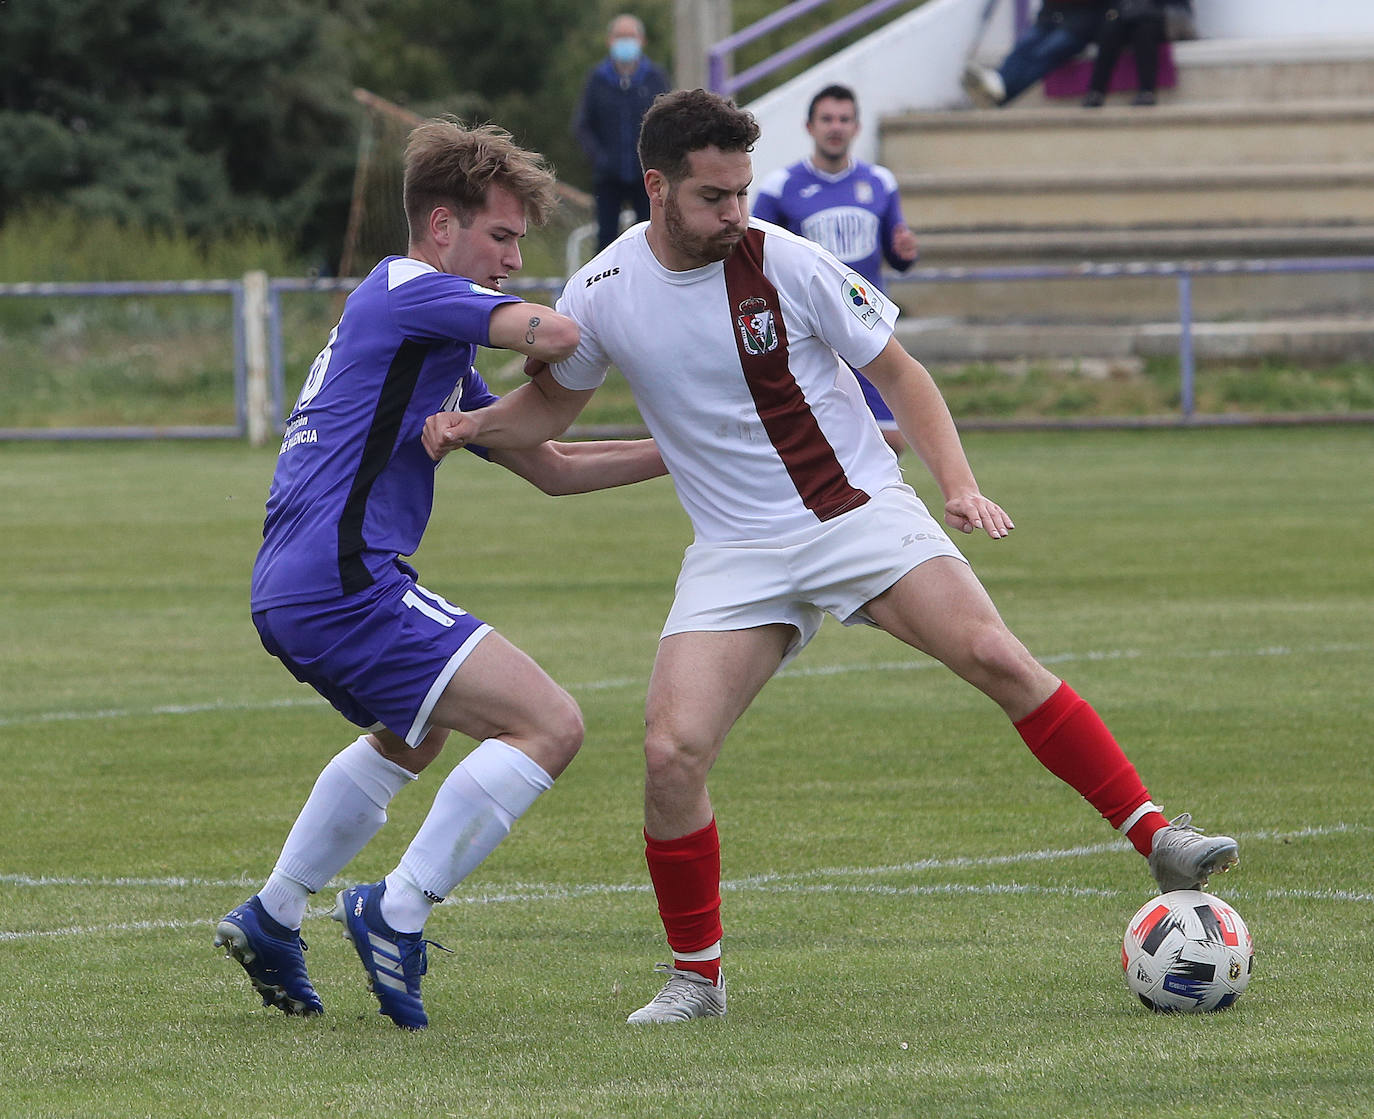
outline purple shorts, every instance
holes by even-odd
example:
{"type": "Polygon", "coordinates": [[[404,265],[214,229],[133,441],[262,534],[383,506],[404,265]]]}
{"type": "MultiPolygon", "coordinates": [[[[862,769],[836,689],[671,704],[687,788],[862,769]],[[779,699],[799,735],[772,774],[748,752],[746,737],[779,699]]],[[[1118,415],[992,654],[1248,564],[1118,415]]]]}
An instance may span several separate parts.
{"type": "Polygon", "coordinates": [[[863,393],[865,401],[877,421],[880,428],[885,431],[896,430],[897,426],[893,413],[875,386],[856,369],[855,374],[863,393]]]}
{"type": "Polygon", "coordinates": [[[312,686],[351,722],[365,728],[380,724],[415,747],[429,730],[432,710],[454,673],[492,627],[418,584],[411,576],[398,570],[396,576],[343,599],[271,607],[252,616],[265,649],[282,661],[297,679],[312,686]]]}

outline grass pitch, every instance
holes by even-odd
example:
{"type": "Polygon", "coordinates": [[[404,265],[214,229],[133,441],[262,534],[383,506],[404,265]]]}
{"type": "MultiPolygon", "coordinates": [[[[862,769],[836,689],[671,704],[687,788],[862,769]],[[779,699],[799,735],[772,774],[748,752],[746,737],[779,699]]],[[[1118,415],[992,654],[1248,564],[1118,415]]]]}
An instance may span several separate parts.
{"type": "MultiPolygon", "coordinates": [[[[434,953],[425,991],[432,1029],[409,1036],[382,1020],[322,895],[303,931],[327,1015],[303,1022],[260,1008],[240,969],[210,947],[214,921],[259,886],[318,770],[354,733],[256,646],[246,592],[273,455],[235,445],[0,446],[0,756],[4,841],[0,848],[0,1116],[1084,1116],[1367,1116],[1374,1112],[1374,1017],[1366,991],[1374,967],[1370,683],[1374,675],[1374,434],[1353,428],[990,435],[966,440],[983,485],[1019,525],[1010,541],[967,540],[965,549],[1013,628],[1103,713],[1164,808],[1241,839],[1242,865],[1212,886],[1236,905],[1257,937],[1256,977],[1233,1011],[1202,1017],[1153,1017],[1130,998],[1119,969],[1124,922],[1153,891],[1143,864],[1078,797],[1039,768],[993,706],[941,668],[876,632],[831,624],[734,729],[711,782],[724,842],[727,1020],[636,1030],[622,1020],[658,988],[650,965],[667,956],[640,852],[642,691],[688,529],[667,481],[580,498],[547,499],[498,469],[459,456],[441,471],[436,517],[417,563],[426,584],[494,623],[572,690],[587,716],[587,746],[568,772],[429,925],[457,955],[434,953]]],[[[353,882],[391,869],[462,746],[458,743],[391,807],[391,822],[346,873],[353,882]]],[[[910,458],[907,473],[926,498],[935,491],[910,458]]]]}

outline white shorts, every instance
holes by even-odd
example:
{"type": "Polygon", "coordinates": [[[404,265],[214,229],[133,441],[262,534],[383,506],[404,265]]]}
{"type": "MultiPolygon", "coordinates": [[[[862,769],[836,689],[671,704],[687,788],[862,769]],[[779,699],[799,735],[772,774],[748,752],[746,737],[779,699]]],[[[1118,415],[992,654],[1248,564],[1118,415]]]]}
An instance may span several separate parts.
{"type": "Polygon", "coordinates": [[[870,622],[861,608],[920,564],[937,556],[965,558],[908,485],[893,485],[881,491],[863,506],[809,529],[778,540],[694,543],[687,548],[677,582],[675,598],[660,637],[691,631],[733,631],[782,622],[798,630],[781,663],[788,663],[816,635],[827,612],[847,625],[870,622]]]}

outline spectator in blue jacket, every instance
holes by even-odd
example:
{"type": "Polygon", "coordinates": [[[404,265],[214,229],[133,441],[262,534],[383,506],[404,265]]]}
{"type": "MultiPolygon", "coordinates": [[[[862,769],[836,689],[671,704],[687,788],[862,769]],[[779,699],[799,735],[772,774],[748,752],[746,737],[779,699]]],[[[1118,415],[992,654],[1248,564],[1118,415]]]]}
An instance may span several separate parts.
{"type": "Polygon", "coordinates": [[[645,30],[642,21],[631,14],[620,14],[608,26],[608,55],[589,72],[573,121],[574,132],[593,169],[598,228],[598,252],[617,237],[622,207],[628,202],[640,221],[648,220],[650,211],[637,151],[641,120],[654,99],[670,87],[665,71],[644,56],[645,30]]]}

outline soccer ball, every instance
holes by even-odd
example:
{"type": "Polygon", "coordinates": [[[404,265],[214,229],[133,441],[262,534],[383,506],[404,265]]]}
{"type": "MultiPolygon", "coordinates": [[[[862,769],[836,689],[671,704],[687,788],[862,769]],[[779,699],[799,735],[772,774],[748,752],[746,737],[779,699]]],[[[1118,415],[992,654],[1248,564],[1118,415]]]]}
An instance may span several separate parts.
{"type": "Polygon", "coordinates": [[[1183,890],[1162,894],[1145,903],[1129,921],[1123,942],[1122,963],[1128,987],[1154,1012],[1205,1012],[1229,1008],[1247,987],[1253,963],[1253,940],[1243,920],[1228,903],[1203,891],[1183,890]]]}

